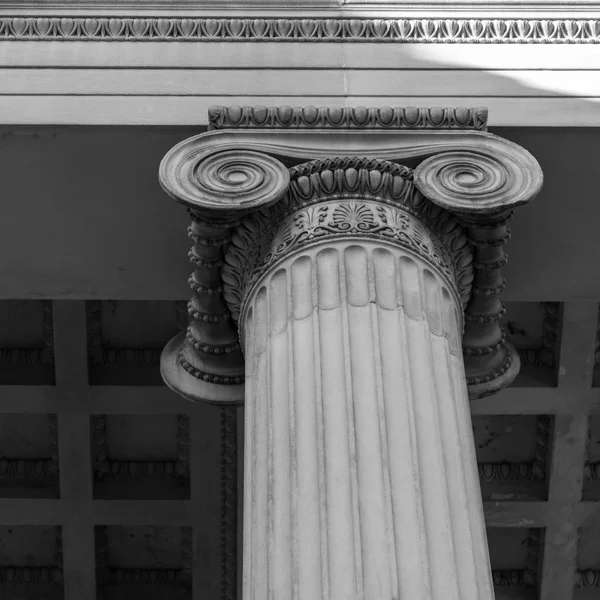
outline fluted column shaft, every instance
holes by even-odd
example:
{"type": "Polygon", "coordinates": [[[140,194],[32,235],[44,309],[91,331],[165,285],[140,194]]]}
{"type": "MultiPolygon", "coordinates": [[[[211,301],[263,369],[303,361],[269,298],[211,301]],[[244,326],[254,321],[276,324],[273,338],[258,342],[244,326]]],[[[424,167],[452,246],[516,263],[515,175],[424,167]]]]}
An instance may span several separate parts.
{"type": "Polygon", "coordinates": [[[489,600],[493,598],[488,553],[461,346],[461,308],[455,293],[431,263],[398,245],[359,237],[331,240],[297,250],[264,273],[248,294],[240,322],[246,357],[246,398],[244,512],[243,600],[489,600]]]}

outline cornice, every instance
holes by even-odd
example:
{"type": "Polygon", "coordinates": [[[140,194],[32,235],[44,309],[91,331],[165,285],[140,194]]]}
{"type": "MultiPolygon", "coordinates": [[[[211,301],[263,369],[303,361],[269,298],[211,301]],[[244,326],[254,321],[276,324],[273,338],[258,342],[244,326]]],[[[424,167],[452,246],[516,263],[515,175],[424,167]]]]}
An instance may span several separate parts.
{"type": "Polygon", "coordinates": [[[600,13],[588,18],[567,19],[563,18],[439,18],[427,17],[417,18],[311,17],[303,18],[289,17],[275,18],[258,15],[254,17],[130,16],[93,14],[73,15],[63,11],[59,14],[10,15],[0,16],[0,41],[114,41],[165,42],[175,41],[198,42],[272,42],[362,43],[367,42],[408,43],[547,44],[600,43],[600,13]]]}

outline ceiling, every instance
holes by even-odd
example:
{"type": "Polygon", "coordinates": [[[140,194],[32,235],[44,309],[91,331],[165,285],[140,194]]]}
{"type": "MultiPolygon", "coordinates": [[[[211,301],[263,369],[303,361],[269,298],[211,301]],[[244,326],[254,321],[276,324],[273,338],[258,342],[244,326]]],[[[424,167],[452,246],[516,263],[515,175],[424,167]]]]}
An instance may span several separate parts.
{"type": "MultiPolygon", "coordinates": [[[[160,350],[185,322],[188,273],[187,214],[161,191],[157,179],[158,162],[170,147],[201,128],[7,127],[0,130],[3,218],[0,222],[0,447],[0,597],[47,599],[114,598],[234,600],[239,574],[237,568],[241,417],[236,411],[191,404],[172,394],[161,383],[157,367],[160,350]]],[[[515,383],[501,393],[472,403],[473,423],[497,599],[593,600],[600,590],[600,401],[597,330],[600,295],[600,254],[595,149],[600,142],[600,129],[517,129],[493,130],[527,148],[537,157],[545,173],[545,186],[537,200],[515,212],[508,252],[505,328],[520,352],[524,368],[515,383]]]]}

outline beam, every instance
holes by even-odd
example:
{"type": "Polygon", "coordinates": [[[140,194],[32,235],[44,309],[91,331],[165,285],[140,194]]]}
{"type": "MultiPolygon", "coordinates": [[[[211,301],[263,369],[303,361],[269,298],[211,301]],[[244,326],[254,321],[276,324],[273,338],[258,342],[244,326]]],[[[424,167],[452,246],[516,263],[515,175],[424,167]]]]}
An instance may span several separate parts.
{"type": "Polygon", "coordinates": [[[486,526],[491,527],[529,528],[544,527],[546,523],[548,508],[547,503],[541,502],[483,501],[486,526]]]}
{"type": "MultiPolygon", "coordinates": [[[[101,385],[84,388],[80,390],[79,400],[85,403],[91,414],[138,415],[166,415],[187,414],[201,418],[207,411],[199,404],[191,403],[163,386],[125,386],[101,385]]],[[[483,416],[488,415],[536,415],[553,414],[571,410],[574,405],[585,405],[590,414],[600,414],[600,388],[593,388],[579,392],[575,399],[569,390],[555,387],[509,387],[493,396],[470,401],[471,415],[483,416]]],[[[63,404],[60,391],[56,386],[8,385],[1,388],[0,414],[48,414],[56,412],[63,404]]],[[[69,412],[69,407],[63,407],[64,412],[69,412]]]]}
{"type": "Polygon", "coordinates": [[[593,44],[550,45],[546,44],[513,45],[481,44],[474,53],[472,43],[440,45],[427,43],[395,44],[368,43],[352,44],[314,44],[302,42],[286,42],[284,53],[280,43],[269,44],[250,42],[204,42],[172,41],[167,44],[160,41],[120,41],[116,43],[104,43],[100,53],[97,44],[72,40],[67,44],[56,41],[20,41],[16,53],[14,42],[0,40],[0,67],[21,68],[31,67],[46,68],[101,68],[220,69],[234,66],[238,68],[293,69],[309,67],[315,69],[421,69],[425,67],[443,70],[463,69],[480,70],[589,70],[600,69],[600,46],[593,44]]]}
{"type": "MultiPolygon", "coordinates": [[[[205,510],[205,506],[191,501],[169,500],[94,500],[91,506],[91,519],[94,525],[136,525],[183,526],[191,524],[205,510]]],[[[30,499],[0,498],[0,525],[65,525],[77,520],[77,515],[73,515],[70,506],[61,500],[53,499],[30,499]]],[[[483,503],[487,527],[520,527],[525,528],[536,527],[543,528],[546,524],[549,507],[547,502],[537,502],[487,501],[483,503]]],[[[577,505],[574,512],[574,522],[581,527],[600,527],[600,502],[584,502],[577,505]]],[[[204,494],[206,498],[213,490],[207,489],[204,494]]]]}
{"type": "MultiPolygon", "coordinates": [[[[589,420],[589,413],[584,404],[576,403],[571,410],[560,411],[555,417],[551,456],[547,520],[543,551],[542,576],[540,584],[540,600],[568,600],[572,598],[575,584],[578,537],[577,510],[581,499],[589,420]]],[[[594,364],[594,351],[598,311],[598,302],[567,302],[564,307],[560,353],[558,388],[570,392],[575,399],[591,387],[594,364]]]]}
{"type": "MultiPolygon", "coordinates": [[[[192,527],[192,561],[191,570],[193,595],[194,599],[219,597],[222,558],[219,551],[222,541],[220,505],[224,500],[220,489],[222,474],[222,450],[219,458],[219,450],[222,436],[219,407],[196,404],[204,410],[204,416],[195,415],[190,417],[189,451],[190,477],[190,504],[194,507],[190,523],[192,527]]],[[[194,404],[185,400],[189,404],[194,404]]]]}
{"type": "Polygon", "coordinates": [[[85,303],[81,301],[53,302],[54,338],[56,385],[61,404],[58,416],[60,481],[60,493],[61,501],[72,518],[62,526],[64,585],[65,600],[92,600],[96,597],[94,524],[92,518],[93,487],[91,462],[90,419],[84,391],[87,386],[87,348],[85,303]]]}
{"type": "Polygon", "coordinates": [[[96,95],[0,95],[0,109],[4,125],[107,125],[190,126],[197,127],[208,124],[206,116],[211,105],[258,105],[383,106],[487,106],[490,112],[489,127],[600,127],[600,96],[572,97],[566,94],[560,97],[520,96],[507,97],[489,96],[482,91],[481,95],[429,96],[396,94],[385,96],[376,95],[346,96],[342,94],[317,96],[308,94],[239,95],[185,96],[120,95],[116,96],[96,95]]]}

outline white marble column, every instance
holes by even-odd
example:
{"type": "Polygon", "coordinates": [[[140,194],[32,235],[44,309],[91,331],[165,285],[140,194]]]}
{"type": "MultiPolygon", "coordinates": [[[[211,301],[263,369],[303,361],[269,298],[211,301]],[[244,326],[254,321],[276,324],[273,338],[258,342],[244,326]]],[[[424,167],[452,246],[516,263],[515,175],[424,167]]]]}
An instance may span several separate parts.
{"type": "Polygon", "coordinates": [[[240,319],[246,364],[243,600],[491,600],[493,591],[461,347],[462,309],[456,293],[432,263],[399,245],[358,235],[350,239],[332,239],[294,251],[263,273],[247,294],[240,319]]]}
{"type": "Polygon", "coordinates": [[[463,109],[220,107],[212,110],[211,123],[215,130],[187,139],[170,150],[160,165],[160,181],[167,193],[192,211],[194,236],[191,319],[187,335],[174,338],[164,350],[160,369],[168,386],[190,400],[235,405],[245,395],[245,444],[243,600],[493,600],[493,592],[468,399],[489,395],[508,385],[519,371],[519,359],[500,328],[506,222],[515,207],[531,201],[543,185],[540,165],[525,149],[485,131],[485,109],[463,109]],[[238,348],[244,350],[244,385],[238,348]]]}

